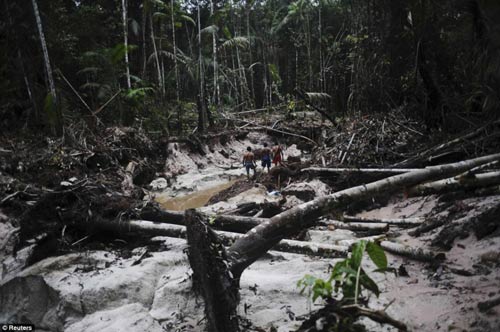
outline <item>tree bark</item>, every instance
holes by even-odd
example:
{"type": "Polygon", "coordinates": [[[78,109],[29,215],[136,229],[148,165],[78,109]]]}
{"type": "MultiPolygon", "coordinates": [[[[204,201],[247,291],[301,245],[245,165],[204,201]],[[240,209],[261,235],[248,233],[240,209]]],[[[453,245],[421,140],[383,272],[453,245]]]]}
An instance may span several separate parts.
{"type": "Polygon", "coordinates": [[[378,234],[386,232],[389,230],[389,225],[385,223],[365,223],[347,222],[349,223],[333,220],[330,220],[322,222],[319,223],[327,226],[331,226],[337,229],[344,229],[354,231],[358,231],[365,232],[374,233],[378,234]]]}
{"type": "Polygon", "coordinates": [[[432,262],[436,260],[440,260],[445,257],[443,253],[435,253],[431,251],[426,250],[422,248],[416,248],[389,241],[383,241],[379,244],[383,249],[394,254],[404,256],[416,260],[426,262],[432,262]]]}
{"type": "Polygon", "coordinates": [[[345,222],[352,223],[350,222],[361,223],[383,223],[391,225],[404,226],[416,226],[421,225],[425,220],[421,218],[380,218],[382,219],[375,218],[371,218],[357,217],[344,215],[342,219],[345,222]]]}

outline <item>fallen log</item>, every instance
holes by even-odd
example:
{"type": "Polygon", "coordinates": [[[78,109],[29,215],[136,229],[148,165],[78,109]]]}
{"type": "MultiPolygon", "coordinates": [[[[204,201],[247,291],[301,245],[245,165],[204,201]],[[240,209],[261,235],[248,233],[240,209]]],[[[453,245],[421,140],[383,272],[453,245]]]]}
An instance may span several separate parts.
{"type": "MultiPolygon", "coordinates": [[[[120,223],[101,220],[94,222],[94,226],[108,230],[144,233],[149,235],[160,236],[164,236],[178,238],[186,238],[186,227],[179,225],[161,223],[157,223],[145,220],[132,220],[120,223]]],[[[346,246],[325,244],[311,242],[291,240],[280,240],[272,249],[278,251],[287,252],[317,256],[329,258],[347,257],[348,249],[346,246]]],[[[225,246],[230,246],[236,241],[242,238],[244,235],[237,233],[222,231],[214,231],[225,246]]]]}
{"type": "MultiPolygon", "coordinates": [[[[462,174],[461,176],[467,176],[476,174],[480,171],[482,171],[487,170],[493,166],[495,166],[500,162],[498,161],[494,161],[489,163],[475,167],[462,174]]],[[[490,171],[492,171],[491,169],[490,171]]]]}
{"type": "Polygon", "coordinates": [[[415,171],[422,170],[421,168],[388,168],[384,169],[368,168],[335,168],[313,167],[309,167],[301,170],[302,172],[323,173],[380,173],[384,174],[391,175],[406,173],[415,171]]]}
{"type": "Polygon", "coordinates": [[[315,145],[318,145],[318,143],[311,139],[305,136],[286,131],[275,129],[271,127],[260,125],[254,122],[241,119],[233,118],[223,114],[223,118],[230,121],[239,122],[247,124],[256,126],[266,130],[276,132],[282,134],[300,138],[306,140],[315,145]]]}
{"type": "Polygon", "coordinates": [[[317,225],[323,225],[337,229],[342,229],[354,231],[359,231],[373,233],[383,233],[389,231],[389,225],[386,223],[355,223],[349,222],[349,223],[333,220],[326,220],[324,221],[320,221],[317,225]]]}
{"type": "Polygon", "coordinates": [[[456,177],[428,183],[421,184],[408,189],[406,193],[410,197],[445,193],[453,191],[466,190],[470,190],[500,184],[500,171],[496,171],[487,173],[456,177]]]}
{"type": "Polygon", "coordinates": [[[383,241],[379,243],[383,249],[391,253],[410,258],[416,260],[424,262],[432,262],[438,260],[443,260],[445,257],[444,253],[438,253],[436,254],[428,250],[420,248],[415,248],[401,244],[389,241],[383,241]]]}
{"type": "Polygon", "coordinates": [[[439,227],[445,224],[448,221],[444,218],[436,218],[427,221],[423,223],[416,228],[409,232],[408,234],[415,237],[419,237],[421,234],[426,233],[439,227]]]}
{"type": "Polygon", "coordinates": [[[353,223],[351,222],[362,223],[375,223],[377,224],[382,223],[391,225],[404,226],[418,226],[424,222],[424,218],[380,218],[382,219],[371,218],[359,217],[344,215],[342,219],[344,222],[353,223]]]}
{"type": "Polygon", "coordinates": [[[363,240],[369,242],[377,242],[385,238],[386,237],[385,234],[381,234],[381,235],[370,236],[366,237],[358,238],[353,239],[341,240],[337,242],[338,245],[343,246],[350,248],[356,243],[363,240]]]}
{"type": "MultiPolygon", "coordinates": [[[[226,231],[244,233],[256,226],[269,220],[266,218],[260,218],[229,215],[210,215],[206,214],[205,216],[210,222],[210,226],[216,229],[222,229],[226,231]]],[[[163,210],[153,205],[148,205],[137,213],[136,217],[140,219],[149,221],[179,225],[185,225],[185,215],[184,211],[175,211],[163,210]]]]}
{"type": "Polygon", "coordinates": [[[462,173],[477,166],[500,159],[500,153],[450,164],[429,167],[425,169],[393,176],[388,178],[348,189],[304,203],[277,215],[252,229],[239,239],[229,248],[228,254],[230,269],[237,279],[245,269],[266,252],[274,246],[283,238],[308,227],[319,217],[326,214],[341,210],[354,201],[365,198],[389,194],[397,191],[402,187],[410,187],[426,181],[432,181],[462,173]]]}

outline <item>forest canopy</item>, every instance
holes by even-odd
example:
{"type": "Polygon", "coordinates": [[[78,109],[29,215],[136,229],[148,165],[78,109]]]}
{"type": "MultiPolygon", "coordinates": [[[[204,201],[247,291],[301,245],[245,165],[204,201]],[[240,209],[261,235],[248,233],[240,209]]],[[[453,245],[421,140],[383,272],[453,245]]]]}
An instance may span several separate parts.
{"type": "Polygon", "coordinates": [[[430,129],[438,128],[453,132],[497,116],[500,103],[500,22],[500,4],[494,0],[390,0],[248,1],[100,0],[94,1],[58,0],[6,1],[1,2],[0,44],[1,54],[0,116],[2,129],[26,127],[61,135],[64,127],[75,121],[84,120],[90,124],[123,125],[140,124],[165,133],[196,128],[201,132],[218,120],[219,112],[280,106],[292,111],[304,101],[318,105],[332,118],[350,114],[380,112],[401,108],[414,117],[421,118],[430,129]]]}

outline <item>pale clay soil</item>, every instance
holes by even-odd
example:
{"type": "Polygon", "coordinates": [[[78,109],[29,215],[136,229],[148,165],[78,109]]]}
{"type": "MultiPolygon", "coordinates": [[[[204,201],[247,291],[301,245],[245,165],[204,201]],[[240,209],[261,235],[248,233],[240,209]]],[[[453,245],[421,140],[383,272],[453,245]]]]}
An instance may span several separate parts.
{"type": "MultiPolygon", "coordinates": [[[[203,331],[203,303],[191,290],[190,270],[185,251],[186,241],[164,237],[152,239],[164,243],[163,250],[153,253],[138,264],[132,265],[142,254],[146,248],[135,248],[132,257],[124,258],[112,252],[90,251],[48,258],[24,270],[20,270],[27,249],[14,258],[8,255],[13,229],[5,218],[0,218],[0,249],[3,249],[0,286],[16,276],[41,276],[50,288],[56,291],[53,302],[37,299],[35,289],[42,298],[47,291],[43,287],[21,282],[0,293],[0,322],[5,321],[28,297],[34,300],[26,317],[37,320],[37,326],[43,330],[63,329],[67,331],[203,331]]],[[[389,265],[397,269],[403,263],[410,277],[397,277],[392,273],[370,273],[375,268],[365,258],[365,268],[379,284],[382,293],[379,298],[370,297],[370,306],[379,310],[391,303],[387,310],[390,315],[408,324],[411,331],[500,331],[500,305],[485,314],[478,311],[476,302],[500,295],[500,271],[498,267],[489,269],[490,274],[479,274],[467,277],[454,274],[445,268],[440,271],[430,270],[425,264],[388,254],[389,265]]],[[[319,307],[300,293],[295,283],[306,274],[326,278],[334,260],[284,253],[272,252],[246,270],[242,276],[240,314],[255,325],[269,330],[273,326],[281,332],[294,330],[301,323],[295,319],[319,307]]],[[[184,152],[179,146],[167,165],[166,177],[177,175],[176,181],[157,196],[170,197],[184,195],[225,183],[245,174],[239,158],[246,146],[260,147],[263,141],[258,136],[249,136],[246,142],[234,141],[225,146],[217,146],[204,158],[184,152]],[[224,148],[232,158],[226,158],[220,152],[224,148]]],[[[479,241],[472,235],[465,239],[456,240],[452,249],[446,253],[446,265],[472,271],[483,253],[500,250],[500,236],[479,241]]],[[[372,217],[419,217],[430,213],[436,205],[436,197],[395,199],[383,208],[362,212],[359,216],[372,217]]],[[[262,187],[257,186],[250,191],[202,210],[221,212],[243,202],[276,199],[269,196],[262,187]]],[[[414,239],[403,231],[394,241],[418,247],[427,245],[439,229],[414,239]]],[[[353,237],[352,231],[330,231],[328,236],[311,235],[315,241],[332,242],[353,237]]],[[[365,320],[369,331],[391,331],[395,329],[365,320]]],[[[472,203],[479,208],[500,197],[478,198],[472,203]]],[[[329,191],[322,189],[316,195],[325,195],[329,191]]],[[[301,201],[296,198],[291,198],[295,205],[301,201]]]]}

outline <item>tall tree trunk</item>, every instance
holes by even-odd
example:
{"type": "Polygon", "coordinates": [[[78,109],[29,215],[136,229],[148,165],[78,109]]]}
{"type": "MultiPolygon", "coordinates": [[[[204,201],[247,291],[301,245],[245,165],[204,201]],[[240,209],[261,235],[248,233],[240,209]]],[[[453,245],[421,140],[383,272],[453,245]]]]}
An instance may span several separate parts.
{"type": "Polygon", "coordinates": [[[307,54],[308,60],[307,58],[308,66],[308,88],[310,92],[312,89],[312,82],[313,78],[312,69],[311,46],[311,37],[310,20],[308,12],[306,15],[306,32],[307,54]]]}
{"type": "Polygon", "coordinates": [[[55,122],[53,125],[53,131],[56,135],[61,136],[63,135],[63,122],[61,109],[60,109],[58,104],[56,91],[54,79],[47,46],[42,24],[40,14],[36,0],[32,0],[32,4],[34,12],[41,45],[43,53],[46,74],[48,83],[49,91],[52,100],[52,104],[55,109],[56,116],[55,117],[55,122]]]}
{"type": "Polygon", "coordinates": [[[250,72],[250,83],[251,103],[252,108],[255,104],[255,93],[254,82],[253,63],[252,46],[250,32],[250,18],[251,6],[252,2],[248,2],[248,7],[246,10],[246,31],[247,37],[250,42],[249,54],[250,72]]]}
{"type": "Polygon", "coordinates": [[[250,98],[248,88],[248,84],[246,78],[245,70],[242,64],[239,49],[240,48],[236,47],[236,54],[238,69],[240,80],[240,84],[241,92],[243,100],[247,105],[245,106],[250,107],[250,98]]]}
{"type": "Polygon", "coordinates": [[[159,54],[157,49],[154,31],[153,19],[151,14],[151,12],[149,16],[150,22],[150,31],[153,47],[154,52],[157,71],[157,76],[160,93],[162,96],[163,90],[163,84],[162,86],[163,81],[161,72],[161,68],[159,58],[159,54]]]}
{"type": "Polygon", "coordinates": [[[142,14],[142,20],[141,24],[142,36],[142,79],[144,80],[146,79],[147,59],[147,45],[146,28],[147,14],[145,9],[143,7],[142,14]]]}
{"type": "Polygon", "coordinates": [[[128,45],[128,38],[127,5],[127,0],[123,0],[121,1],[122,5],[122,23],[124,40],[125,52],[126,77],[127,84],[127,88],[131,90],[131,85],[130,70],[129,66],[128,45]]]}
{"type": "Polygon", "coordinates": [[[198,108],[199,115],[198,124],[198,130],[204,133],[207,122],[207,115],[205,107],[205,95],[204,91],[205,83],[204,69],[202,55],[201,30],[200,0],[197,0],[197,14],[198,36],[198,49],[199,75],[200,83],[199,81],[198,108]]]}
{"type": "Polygon", "coordinates": [[[176,99],[177,103],[179,103],[180,97],[179,76],[178,68],[177,53],[177,49],[176,36],[175,29],[174,8],[174,0],[171,0],[171,15],[172,37],[173,50],[174,58],[174,71],[176,87],[176,99]]]}
{"type": "MultiPolygon", "coordinates": [[[[212,46],[213,66],[214,70],[213,77],[213,84],[214,88],[213,95],[213,102],[217,107],[218,109],[219,103],[219,98],[220,94],[218,82],[218,67],[217,52],[216,33],[214,30],[212,33],[212,46]]],[[[210,14],[213,19],[214,13],[214,4],[213,0],[210,0],[210,14]]]]}
{"type": "Polygon", "coordinates": [[[323,62],[322,41],[322,11],[321,0],[319,1],[318,10],[318,33],[319,37],[318,38],[319,60],[319,80],[320,92],[324,92],[326,91],[326,87],[324,86],[326,79],[325,81],[323,66],[323,62]]]}

